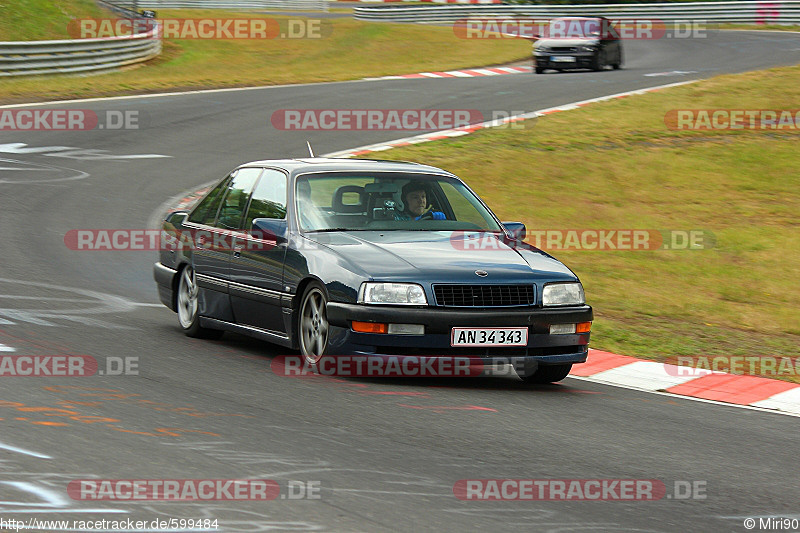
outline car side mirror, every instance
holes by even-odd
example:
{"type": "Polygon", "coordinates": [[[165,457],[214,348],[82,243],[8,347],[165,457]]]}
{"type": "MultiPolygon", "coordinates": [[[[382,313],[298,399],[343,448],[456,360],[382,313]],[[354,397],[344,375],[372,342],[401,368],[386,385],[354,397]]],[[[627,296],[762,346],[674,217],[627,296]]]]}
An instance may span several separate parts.
{"type": "Polygon", "coordinates": [[[169,213],[166,217],[164,221],[175,226],[182,226],[187,219],[189,214],[187,211],[176,211],[169,213]]]}
{"type": "Polygon", "coordinates": [[[525,239],[526,235],[526,227],[524,223],[520,222],[501,222],[508,235],[514,239],[521,241],[525,239]]]}
{"type": "Polygon", "coordinates": [[[277,244],[286,243],[288,236],[287,221],[284,219],[257,218],[253,220],[251,231],[254,238],[265,240],[275,240],[277,244]]]}

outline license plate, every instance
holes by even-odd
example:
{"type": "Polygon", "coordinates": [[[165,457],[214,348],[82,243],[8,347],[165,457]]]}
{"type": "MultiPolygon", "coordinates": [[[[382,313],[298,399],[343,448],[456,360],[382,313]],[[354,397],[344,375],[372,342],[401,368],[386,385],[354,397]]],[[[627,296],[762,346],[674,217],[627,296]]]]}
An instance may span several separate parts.
{"type": "Polygon", "coordinates": [[[520,328],[452,328],[451,337],[451,346],[479,346],[483,347],[488,346],[527,346],[528,340],[528,327],[522,327],[520,328]]]}
{"type": "Polygon", "coordinates": [[[571,62],[575,62],[575,58],[571,56],[552,56],[551,61],[554,62],[559,62],[564,63],[571,62]]]}

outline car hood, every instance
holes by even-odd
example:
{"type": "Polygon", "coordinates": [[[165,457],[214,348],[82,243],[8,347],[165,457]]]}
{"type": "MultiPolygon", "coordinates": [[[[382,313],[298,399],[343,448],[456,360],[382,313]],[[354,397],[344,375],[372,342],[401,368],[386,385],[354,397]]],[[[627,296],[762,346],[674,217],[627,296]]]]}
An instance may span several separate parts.
{"type": "Polygon", "coordinates": [[[536,49],[542,46],[553,47],[564,47],[585,46],[592,45],[597,46],[600,42],[594,38],[543,38],[536,41],[535,45],[536,49]]]}
{"type": "Polygon", "coordinates": [[[369,279],[392,281],[405,281],[507,283],[531,283],[536,281],[577,280],[576,276],[561,262],[539,250],[524,244],[511,242],[489,233],[438,231],[391,231],[377,232],[353,231],[346,232],[306,234],[306,237],[329,249],[351,264],[354,271],[359,270],[369,279]],[[475,270],[487,271],[487,276],[479,277],[475,270]]]}

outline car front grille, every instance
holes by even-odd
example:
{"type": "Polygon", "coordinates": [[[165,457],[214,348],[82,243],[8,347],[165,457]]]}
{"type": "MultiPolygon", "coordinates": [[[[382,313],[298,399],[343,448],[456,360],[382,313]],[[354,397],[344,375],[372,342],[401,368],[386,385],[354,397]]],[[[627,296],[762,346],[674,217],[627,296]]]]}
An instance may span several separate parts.
{"type": "Polygon", "coordinates": [[[552,47],[551,50],[553,52],[558,53],[577,52],[577,47],[552,47]]]}
{"type": "Polygon", "coordinates": [[[437,284],[433,286],[437,306],[456,307],[495,307],[528,306],[535,305],[535,291],[533,285],[471,285],[449,284],[437,284]]]}

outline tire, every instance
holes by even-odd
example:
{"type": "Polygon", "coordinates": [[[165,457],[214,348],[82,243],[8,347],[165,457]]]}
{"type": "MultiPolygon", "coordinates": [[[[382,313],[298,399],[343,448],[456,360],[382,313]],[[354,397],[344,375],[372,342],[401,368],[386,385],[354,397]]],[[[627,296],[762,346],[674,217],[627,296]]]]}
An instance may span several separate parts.
{"type": "Polygon", "coordinates": [[[519,377],[526,383],[533,384],[541,384],[552,383],[560,381],[567,377],[572,367],[572,364],[559,364],[557,365],[549,365],[539,366],[535,373],[527,376],[520,375],[519,377]]]}
{"type": "Polygon", "coordinates": [[[303,295],[298,316],[298,342],[301,354],[309,365],[316,365],[320,358],[328,353],[328,341],[329,325],[326,312],[327,297],[323,288],[317,283],[311,283],[306,288],[303,295]]]}
{"type": "Polygon", "coordinates": [[[621,68],[623,60],[623,55],[621,47],[618,51],[618,54],[616,62],[612,65],[614,70],[618,70],[621,68]]]}
{"type": "Polygon", "coordinates": [[[598,50],[597,54],[592,58],[591,65],[591,69],[594,71],[600,71],[604,69],[605,63],[604,52],[599,50],[598,50]]]}
{"type": "Polygon", "coordinates": [[[542,67],[536,67],[535,69],[535,73],[537,74],[541,74],[544,73],[545,69],[542,67]]]}
{"type": "Polygon", "coordinates": [[[176,306],[180,325],[187,336],[195,338],[218,339],[224,334],[225,331],[205,328],[200,326],[200,320],[198,314],[198,298],[199,288],[197,285],[194,269],[191,265],[188,265],[182,269],[179,275],[176,306]]]}

